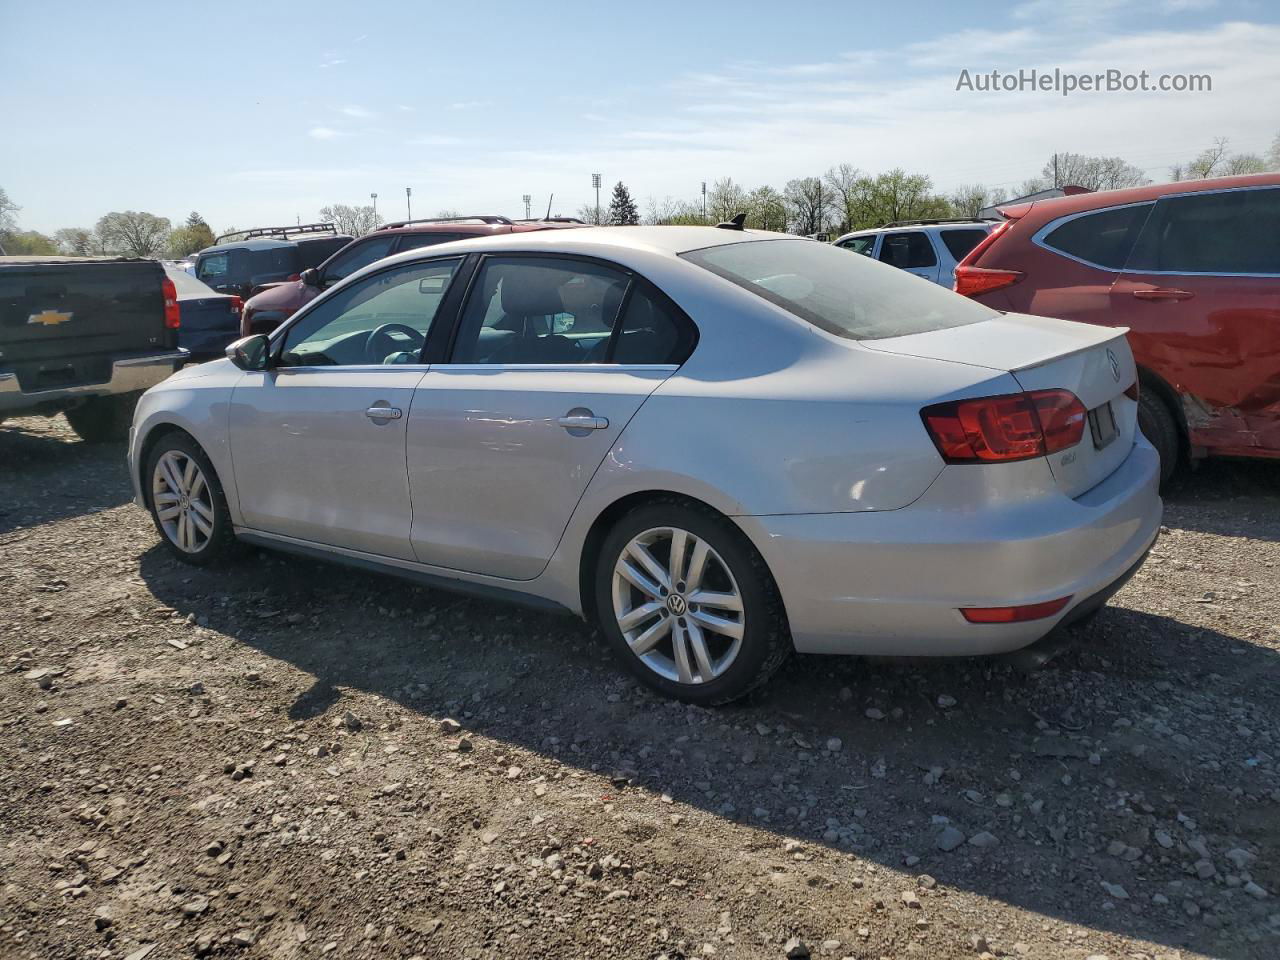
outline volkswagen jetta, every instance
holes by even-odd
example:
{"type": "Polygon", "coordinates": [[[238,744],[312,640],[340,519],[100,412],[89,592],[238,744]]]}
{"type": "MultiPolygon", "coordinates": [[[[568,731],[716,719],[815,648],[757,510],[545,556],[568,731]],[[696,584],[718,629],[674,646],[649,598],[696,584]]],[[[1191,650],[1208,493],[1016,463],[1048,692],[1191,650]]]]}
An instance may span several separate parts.
{"type": "Polygon", "coordinates": [[[1097,610],[1142,561],[1159,531],[1158,456],[1136,428],[1137,372],[1122,330],[998,312],[894,269],[823,244],[732,227],[607,228],[520,234],[448,243],[378,261],[328,290],[272,334],[233,343],[227,359],[185,369],[148,392],[138,405],[128,454],[138,503],[151,511],[165,545],[182,561],[207,564],[238,540],[384,570],[433,584],[566,610],[593,620],[629,670],[662,693],[699,703],[724,703],[763,682],[790,652],[968,656],[1015,650],[1097,610]]]}

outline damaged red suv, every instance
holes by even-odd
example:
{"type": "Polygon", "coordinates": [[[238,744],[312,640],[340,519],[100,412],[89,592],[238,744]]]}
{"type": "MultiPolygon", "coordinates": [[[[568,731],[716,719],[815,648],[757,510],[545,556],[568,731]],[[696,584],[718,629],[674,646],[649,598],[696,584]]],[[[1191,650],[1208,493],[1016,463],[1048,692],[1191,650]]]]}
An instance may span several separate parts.
{"type": "Polygon", "coordinates": [[[954,289],[996,309],[1129,328],[1129,341],[1140,369],[1140,428],[1161,454],[1163,479],[1168,479],[1180,460],[1210,455],[1280,458],[1280,173],[1172,183],[1043,200],[1002,208],[1007,219],[957,267],[954,289]]]}
{"type": "Polygon", "coordinates": [[[417,219],[390,223],[345,245],[317,267],[304,271],[299,279],[266,285],[245,302],[241,317],[240,336],[271,332],[300,308],[346,276],[380,259],[416,248],[473,237],[537,230],[582,226],[582,221],[570,218],[554,218],[539,220],[513,220],[497,215],[417,219]]]}

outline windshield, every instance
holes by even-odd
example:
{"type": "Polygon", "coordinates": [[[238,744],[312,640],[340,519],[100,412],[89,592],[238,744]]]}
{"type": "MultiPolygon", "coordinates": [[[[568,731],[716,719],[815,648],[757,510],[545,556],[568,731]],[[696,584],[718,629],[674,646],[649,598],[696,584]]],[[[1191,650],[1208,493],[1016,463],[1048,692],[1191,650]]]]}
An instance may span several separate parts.
{"type": "Polygon", "coordinates": [[[849,257],[848,252],[828,244],[779,239],[721,245],[683,253],[682,257],[785,309],[829,333],[856,340],[886,338],[933,331],[979,322],[997,315],[995,311],[919,277],[861,257],[849,257]]]}

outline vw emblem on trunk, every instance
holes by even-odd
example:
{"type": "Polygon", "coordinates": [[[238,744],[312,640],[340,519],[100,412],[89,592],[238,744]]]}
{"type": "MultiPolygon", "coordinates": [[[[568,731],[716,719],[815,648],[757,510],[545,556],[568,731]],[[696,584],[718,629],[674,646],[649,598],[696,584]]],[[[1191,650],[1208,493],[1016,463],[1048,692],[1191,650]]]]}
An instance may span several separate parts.
{"type": "Polygon", "coordinates": [[[680,616],[684,615],[687,609],[687,604],[685,598],[681,594],[673,593],[667,597],[667,605],[671,613],[676,616],[680,616]]]}
{"type": "Polygon", "coordinates": [[[1118,382],[1120,378],[1120,363],[1115,353],[1108,347],[1106,353],[1114,379],[1118,382]]]}

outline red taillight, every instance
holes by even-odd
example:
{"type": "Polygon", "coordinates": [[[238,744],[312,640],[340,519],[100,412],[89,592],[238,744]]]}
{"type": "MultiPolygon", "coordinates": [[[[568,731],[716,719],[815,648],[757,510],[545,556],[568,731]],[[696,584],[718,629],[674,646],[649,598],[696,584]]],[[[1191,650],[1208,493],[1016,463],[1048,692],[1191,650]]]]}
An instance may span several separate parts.
{"type": "Polygon", "coordinates": [[[243,312],[243,301],[241,297],[237,296],[230,297],[229,307],[232,313],[239,315],[243,312]]]}
{"type": "Polygon", "coordinates": [[[288,282],[295,282],[301,280],[301,273],[293,273],[288,276],[287,279],[288,282]]]}
{"type": "Polygon", "coordinates": [[[1136,402],[1140,399],[1140,388],[1139,381],[1135,380],[1124,392],[1125,396],[1136,402]]]}
{"type": "Polygon", "coordinates": [[[949,463],[1005,462],[1036,458],[1073,446],[1082,440],[1086,415],[1083,405],[1075,395],[1065,390],[1042,390],[1025,393],[947,402],[926,407],[920,412],[925,426],[943,458],[949,463]]]}
{"type": "Polygon", "coordinates": [[[164,304],[164,326],[169,329],[178,329],[181,323],[180,318],[180,308],[175,283],[167,276],[162,279],[162,289],[164,304]]]}
{"type": "Polygon", "coordinates": [[[1014,623],[1047,618],[1060,612],[1072,599],[1071,595],[1057,599],[1035,604],[1019,606],[960,608],[960,612],[969,623],[1014,623]]]}
{"type": "Polygon", "coordinates": [[[984,268],[973,266],[977,261],[1012,224],[1013,219],[1008,219],[998,225],[960,261],[955,270],[954,291],[965,296],[972,296],[1009,286],[1019,281],[1024,275],[1021,271],[984,268]]]}

